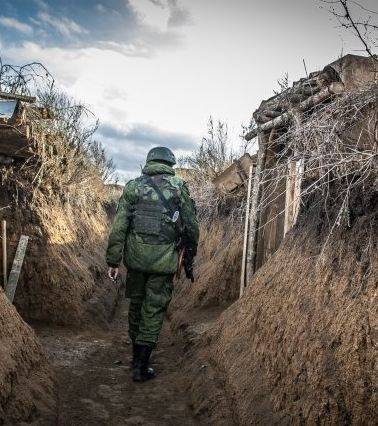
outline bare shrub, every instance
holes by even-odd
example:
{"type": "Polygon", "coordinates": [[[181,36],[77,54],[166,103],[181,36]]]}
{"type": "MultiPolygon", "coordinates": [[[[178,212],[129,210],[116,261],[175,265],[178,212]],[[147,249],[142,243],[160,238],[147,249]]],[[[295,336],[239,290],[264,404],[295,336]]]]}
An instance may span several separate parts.
{"type": "Polygon", "coordinates": [[[34,62],[19,66],[8,64],[4,64],[0,56],[0,91],[11,93],[15,93],[28,96],[33,95],[40,88],[52,90],[54,84],[54,79],[44,65],[38,62],[34,62]]]}
{"type": "Polygon", "coordinates": [[[208,123],[207,136],[203,137],[199,148],[190,155],[180,159],[180,164],[189,167],[193,172],[193,176],[201,180],[210,181],[216,177],[233,162],[234,156],[232,152],[229,148],[229,141],[227,124],[218,120],[216,127],[212,117],[210,117],[208,123]]]}
{"type": "Polygon", "coordinates": [[[259,205],[260,211],[275,202],[284,192],[277,193],[283,178],[288,178],[288,161],[295,161],[297,165],[296,173],[302,182],[301,197],[308,197],[312,194],[321,193],[318,199],[323,200],[325,211],[329,221],[330,236],[335,226],[349,225],[350,210],[349,199],[352,191],[374,189],[378,168],[378,146],[377,131],[378,115],[376,106],[378,101],[378,86],[375,82],[358,89],[346,92],[332,101],[315,107],[305,115],[294,121],[287,131],[274,140],[275,159],[272,167],[265,168],[261,173],[261,183],[265,189],[259,205]],[[271,193],[278,194],[272,199],[271,193]]]}
{"type": "Polygon", "coordinates": [[[363,3],[355,0],[317,0],[321,6],[326,8],[338,22],[341,27],[348,31],[356,37],[362,45],[363,49],[369,56],[378,61],[375,53],[378,46],[378,10],[372,10],[364,6],[363,3]]]}
{"type": "Polygon", "coordinates": [[[54,80],[42,64],[29,64],[19,67],[0,63],[0,89],[12,93],[34,95],[37,103],[27,108],[27,121],[31,124],[33,132],[35,156],[29,159],[12,173],[12,184],[21,186],[25,193],[31,194],[31,204],[42,206],[53,201],[69,204],[82,210],[98,208],[98,204],[104,201],[106,197],[104,183],[114,178],[115,167],[111,159],[107,157],[104,147],[97,141],[93,137],[98,127],[98,120],[85,105],[79,103],[54,87],[54,80]],[[50,119],[41,119],[41,107],[49,111],[50,119]]]}
{"type": "Polygon", "coordinates": [[[180,165],[189,168],[187,180],[190,187],[191,193],[196,203],[198,216],[201,223],[209,225],[215,220],[222,218],[232,223],[240,222],[243,208],[244,209],[243,196],[240,192],[236,194],[224,193],[218,191],[211,181],[218,176],[239,156],[241,152],[245,153],[248,145],[242,146],[240,152],[235,152],[230,149],[230,144],[228,133],[227,124],[218,120],[216,126],[211,116],[208,123],[207,135],[202,139],[200,147],[190,155],[179,160],[180,165]]]}

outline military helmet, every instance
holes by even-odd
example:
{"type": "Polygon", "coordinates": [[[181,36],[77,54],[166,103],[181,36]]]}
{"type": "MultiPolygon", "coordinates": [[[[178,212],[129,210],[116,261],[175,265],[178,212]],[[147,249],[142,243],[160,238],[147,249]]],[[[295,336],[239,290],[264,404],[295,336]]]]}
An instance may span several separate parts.
{"type": "Polygon", "coordinates": [[[147,162],[152,161],[164,161],[168,163],[172,166],[176,164],[176,159],[173,153],[169,148],[163,147],[155,147],[150,150],[147,156],[147,162]]]}

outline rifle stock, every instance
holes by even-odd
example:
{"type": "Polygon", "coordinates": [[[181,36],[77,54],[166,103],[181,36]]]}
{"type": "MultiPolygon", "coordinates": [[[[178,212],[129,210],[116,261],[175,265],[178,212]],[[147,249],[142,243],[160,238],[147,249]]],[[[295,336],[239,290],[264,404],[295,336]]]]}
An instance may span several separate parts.
{"type": "Polygon", "coordinates": [[[184,261],[185,249],[184,247],[181,251],[180,249],[178,263],[176,274],[176,279],[180,279],[183,267],[184,261]]]}

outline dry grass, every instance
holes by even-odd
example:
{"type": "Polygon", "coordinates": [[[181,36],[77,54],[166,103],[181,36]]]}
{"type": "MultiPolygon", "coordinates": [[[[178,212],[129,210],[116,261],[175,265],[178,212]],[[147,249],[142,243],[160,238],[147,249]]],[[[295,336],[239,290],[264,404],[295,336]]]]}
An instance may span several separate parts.
{"type": "Polygon", "coordinates": [[[304,217],[300,225],[292,232],[274,255],[253,277],[244,297],[223,313],[218,322],[203,338],[204,349],[222,375],[240,424],[374,424],[376,405],[374,390],[375,328],[377,320],[376,289],[377,276],[370,271],[377,271],[377,236],[373,231],[377,225],[377,199],[373,192],[363,194],[353,191],[352,202],[358,216],[349,229],[337,228],[332,239],[324,252],[324,264],[320,266],[317,260],[329,231],[323,220],[323,207],[319,204],[316,214],[304,217]]]}
{"type": "Polygon", "coordinates": [[[373,184],[378,170],[378,147],[377,120],[378,84],[369,84],[357,90],[350,91],[328,103],[323,104],[314,108],[302,117],[298,117],[287,131],[275,139],[271,147],[275,153],[274,166],[265,168],[262,172],[261,183],[266,189],[258,207],[260,211],[276,201],[284,193],[277,191],[283,179],[288,178],[288,162],[294,160],[297,164],[297,176],[302,182],[301,197],[320,193],[327,213],[328,205],[332,207],[333,219],[328,215],[330,235],[335,227],[342,225],[349,226],[350,208],[350,193],[356,188],[365,189],[373,184]],[[336,213],[334,207],[338,205],[336,213]],[[273,192],[276,196],[272,197],[273,192]]]}
{"type": "MultiPolygon", "coordinates": [[[[105,208],[111,207],[114,198],[109,198],[106,180],[112,171],[112,163],[107,159],[102,147],[94,138],[97,122],[86,108],[47,84],[40,84],[34,93],[37,97],[37,105],[49,108],[54,118],[41,120],[37,110],[33,107],[27,109],[27,121],[31,123],[35,140],[34,151],[35,155],[24,162],[18,162],[1,168],[2,186],[0,196],[0,204],[4,218],[8,220],[10,259],[12,258],[19,235],[23,233],[31,237],[15,301],[16,306],[25,318],[65,324],[79,324],[87,321],[106,322],[117,294],[117,288],[105,280],[105,268],[104,255],[108,224],[105,208]]],[[[34,90],[34,79],[23,78],[16,92],[29,93],[34,90]]],[[[12,73],[7,81],[7,87],[11,87],[12,73]]],[[[25,67],[28,72],[35,72],[35,68],[25,67]]],[[[0,73],[0,77],[8,74],[0,73]]]]}

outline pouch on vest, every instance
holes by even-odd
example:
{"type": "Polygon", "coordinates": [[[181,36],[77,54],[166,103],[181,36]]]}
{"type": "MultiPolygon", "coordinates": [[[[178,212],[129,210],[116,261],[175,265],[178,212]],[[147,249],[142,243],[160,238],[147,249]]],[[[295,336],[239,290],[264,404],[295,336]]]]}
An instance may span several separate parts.
{"type": "Polygon", "coordinates": [[[156,203],[151,202],[147,201],[140,201],[135,207],[134,217],[133,222],[133,227],[135,232],[140,235],[144,235],[159,236],[161,232],[163,216],[162,210],[162,206],[156,203]]]}

